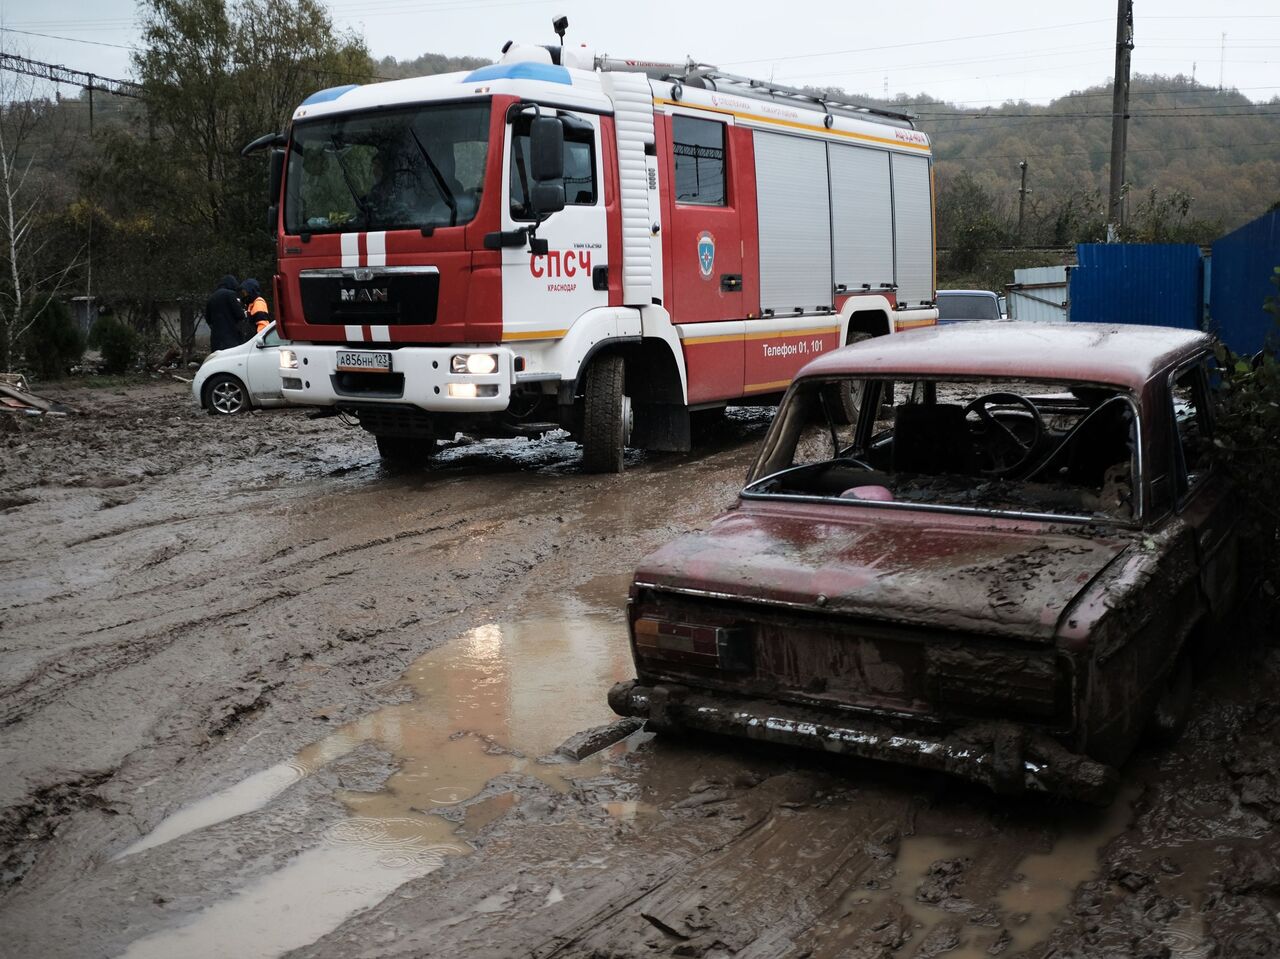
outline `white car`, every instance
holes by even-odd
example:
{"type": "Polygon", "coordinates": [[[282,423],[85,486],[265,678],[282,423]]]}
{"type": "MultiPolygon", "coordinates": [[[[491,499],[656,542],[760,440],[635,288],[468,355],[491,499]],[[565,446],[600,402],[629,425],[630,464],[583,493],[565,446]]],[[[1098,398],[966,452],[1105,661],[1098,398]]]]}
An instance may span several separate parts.
{"type": "Polygon", "coordinates": [[[256,407],[263,408],[285,406],[279,362],[280,347],[289,344],[278,336],[274,321],[262,331],[240,345],[211,353],[207,356],[193,379],[192,390],[198,402],[212,415],[238,415],[256,407]]]}

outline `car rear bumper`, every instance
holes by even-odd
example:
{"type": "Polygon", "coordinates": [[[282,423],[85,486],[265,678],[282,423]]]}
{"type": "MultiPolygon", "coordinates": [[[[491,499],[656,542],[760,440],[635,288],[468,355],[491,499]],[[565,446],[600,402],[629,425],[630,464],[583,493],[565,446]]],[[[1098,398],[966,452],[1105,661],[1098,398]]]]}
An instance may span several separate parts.
{"type": "Polygon", "coordinates": [[[1070,751],[1046,735],[1009,722],[990,722],[955,730],[943,738],[909,731],[884,722],[759,699],[736,698],[675,685],[640,686],[634,680],[616,684],[609,693],[609,704],[618,715],[644,718],[660,730],[684,728],[903,764],[953,775],[981,784],[1002,795],[1019,795],[1029,791],[1057,795],[1092,804],[1107,805],[1114,796],[1120,779],[1116,769],[1070,751]]]}

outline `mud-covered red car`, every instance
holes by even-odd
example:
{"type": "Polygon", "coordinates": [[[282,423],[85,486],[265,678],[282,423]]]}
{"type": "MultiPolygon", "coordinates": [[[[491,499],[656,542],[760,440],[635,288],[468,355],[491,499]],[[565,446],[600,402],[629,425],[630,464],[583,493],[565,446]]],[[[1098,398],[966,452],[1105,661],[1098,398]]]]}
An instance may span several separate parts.
{"type": "Polygon", "coordinates": [[[1033,789],[1106,803],[1118,785],[1118,768],[1146,734],[1176,736],[1186,718],[1195,663],[1211,649],[1239,582],[1236,504],[1211,458],[1214,422],[1212,340],[1204,334],[1152,327],[976,323],[875,338],[811,361],[789,390],[736,505],[705,529],[670,542],[640,563],[631,591],[629,618],[637,679],[614,686],[609,699],[616,713],[647,718],[657,730],[702,730],[893,761],[959,775],[1010,795],[1033,789]]]}

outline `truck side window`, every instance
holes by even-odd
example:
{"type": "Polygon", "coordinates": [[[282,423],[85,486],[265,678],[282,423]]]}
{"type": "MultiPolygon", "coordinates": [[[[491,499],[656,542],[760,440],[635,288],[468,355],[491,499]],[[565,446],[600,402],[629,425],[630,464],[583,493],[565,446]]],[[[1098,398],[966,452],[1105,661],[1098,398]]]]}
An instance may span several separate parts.
{"type": "Polygon", "coordinates": [[[676,115],[672,117],[672,138],[675,172],[676,199],[677,203],[716,206],[726,206],[725,124],[715,121],[676,115]]]}
{"type": "MultiPolygon", "coordinates": [[[[595,206],[598,194],[593,125],[584,121],[571,122],[565,124],[564,155],[564,179],[566,206],[595,206]]],[[[527,199],[530,182],[529,165],[530,115],[521,115],[513,123],[510,177],[510,205],[512,218],[518,220],[533,220],[532,213],[529,209],[527,199]]]]}
{"type": "Polygon", "coordinates": [[[1175,466],[1175,483],[1179,499],[1195,486],[1209,467],[1212,448],[1212,423],[1203,362],[1198,362],[1175,373],[1171,385],[1171,396],[1176,433],[1175,466]]]}

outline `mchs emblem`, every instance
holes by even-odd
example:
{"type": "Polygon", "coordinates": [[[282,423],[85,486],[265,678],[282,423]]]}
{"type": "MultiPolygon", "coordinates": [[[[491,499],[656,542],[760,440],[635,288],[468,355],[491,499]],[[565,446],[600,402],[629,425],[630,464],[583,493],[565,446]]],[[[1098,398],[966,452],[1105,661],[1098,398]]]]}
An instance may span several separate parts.
{"type": "Polygon", "coordinates": [[[710,278],[714,269],[715,247],[715,238],[711,233],[703,231],[697,238],[697,252],[700,271],[703,278],[710,278]]]}

